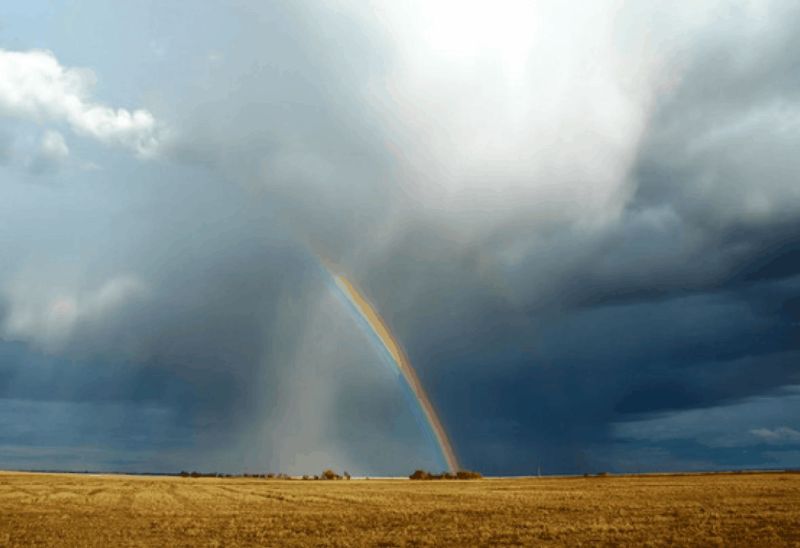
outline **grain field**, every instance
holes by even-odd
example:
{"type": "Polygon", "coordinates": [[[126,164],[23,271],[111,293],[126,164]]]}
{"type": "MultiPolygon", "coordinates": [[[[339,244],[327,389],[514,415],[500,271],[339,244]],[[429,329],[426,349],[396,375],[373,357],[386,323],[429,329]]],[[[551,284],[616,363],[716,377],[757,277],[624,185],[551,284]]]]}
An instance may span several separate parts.
{"type": "Polygon", "coordinates": [[[653,545],[800,546],[800,474],[743,474],[589,478],[491,479],[476,481],[437,481],[377,480],[321,481],[0,473],[0,546],[238,546],[261,545],[333,546],[610,545],[653,545]]]}

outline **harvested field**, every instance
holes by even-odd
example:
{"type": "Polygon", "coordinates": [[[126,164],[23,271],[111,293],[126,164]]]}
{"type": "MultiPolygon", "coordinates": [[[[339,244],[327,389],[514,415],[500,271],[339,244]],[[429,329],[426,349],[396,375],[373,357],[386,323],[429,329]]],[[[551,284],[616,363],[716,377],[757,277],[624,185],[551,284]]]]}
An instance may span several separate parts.
{"type": "Polygon", "coordinates": [[[315,481],[0,473],[0,546],[67,545],[117,546],[122,545],[194,546],[279,545],[370,545],[374,546],[467,545],[545,545],[616,544],[655,545],[671,544],[761,546],[800,545],[800,474],[733,474],[587,478],[546,478],[416,482],[400,480],[315,481]]]}

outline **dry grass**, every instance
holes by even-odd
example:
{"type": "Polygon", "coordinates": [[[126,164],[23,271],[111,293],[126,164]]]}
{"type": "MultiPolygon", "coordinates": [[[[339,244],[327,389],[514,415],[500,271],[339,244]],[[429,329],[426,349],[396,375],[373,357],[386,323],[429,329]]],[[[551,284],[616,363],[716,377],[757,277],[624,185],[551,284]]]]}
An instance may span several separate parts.
{"type": "Polygon", "coordinates": [[[276,481],[253,479],[178,478],[2,473],[0,477],[0,546],[29,545],[94,545],[221,546],[250,545],[371,545],[375,546],[580,544],[800,546],[800,474],[763,474],[495,480],[432,482],[384,480],[324,482],[276,481]]]}

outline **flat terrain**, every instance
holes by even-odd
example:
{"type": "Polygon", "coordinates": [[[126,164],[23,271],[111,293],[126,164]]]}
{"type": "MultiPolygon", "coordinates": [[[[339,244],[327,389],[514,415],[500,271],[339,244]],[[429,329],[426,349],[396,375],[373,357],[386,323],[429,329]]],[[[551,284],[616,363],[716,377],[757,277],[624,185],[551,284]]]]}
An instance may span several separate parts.
{"type": "Polygon", "coordinates": [[[569,545],[592,544],[679,545],[800,546],[800,474],[747,474],[588,478],[508,479],[415,482],[400,480],[313,481],[0,473],[0,546],[31,545],[152,545],[156,546],[337,545],[412,546],[421,545],[569,545]]]}

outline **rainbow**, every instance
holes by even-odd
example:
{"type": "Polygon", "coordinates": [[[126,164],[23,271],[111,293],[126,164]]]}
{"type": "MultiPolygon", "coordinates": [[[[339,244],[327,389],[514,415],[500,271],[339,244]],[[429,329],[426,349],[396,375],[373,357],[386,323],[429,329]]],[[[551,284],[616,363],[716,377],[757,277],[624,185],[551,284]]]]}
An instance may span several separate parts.
{"type": "Polygon", "coordinates": [[[336,287],[366,324],[372,333],[379,341],[406,382],[418,404],[433,435],[444,460],[451,473],[456,473],[459,469],[456,456],[447,434],[428,396],[408,358],[380,315],[355,285],[342,275],[336,274],[329,265],[323,261],[323,266],[335,283],[336,287]]]}

